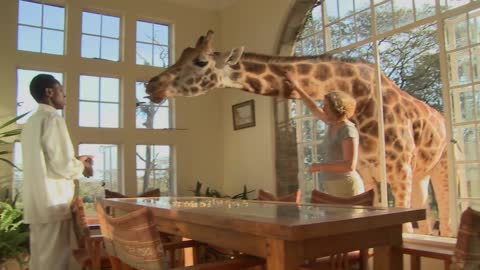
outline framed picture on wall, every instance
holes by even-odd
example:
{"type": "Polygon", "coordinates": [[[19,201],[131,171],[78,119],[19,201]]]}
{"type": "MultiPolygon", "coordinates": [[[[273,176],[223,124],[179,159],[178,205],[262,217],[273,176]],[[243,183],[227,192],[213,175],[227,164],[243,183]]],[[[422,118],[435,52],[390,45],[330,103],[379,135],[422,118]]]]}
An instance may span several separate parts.
{"type": "Polygon", "coordinates": [[[233,126],[235,131],[236,130],[255,126],[255,104],[253,99],[247,101],[236,104],[232,106],[233,122],[233,126]]]}

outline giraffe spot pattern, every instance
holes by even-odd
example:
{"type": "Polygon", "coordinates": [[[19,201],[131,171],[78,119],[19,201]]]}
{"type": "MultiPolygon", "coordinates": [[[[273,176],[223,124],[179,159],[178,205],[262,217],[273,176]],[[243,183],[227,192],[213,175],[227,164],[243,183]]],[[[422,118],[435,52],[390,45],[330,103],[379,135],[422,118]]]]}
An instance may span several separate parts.
{"type": "Polygon", "coordinates": [[[352,77],[354,74],[354,70],[351,64],[341,63],[337,63],[336,66],[335,72],[338,76],[343,77],[352,77]]]}
{"type": "Polygon", "coordinates": [[[194,83],[194,78],[189,78],[186,82],[186,84],[191,85],[194,83]]]}
{"type": "Polygon", "coordinates": [[[258,94],[259,93],[261,93],[262,87],[261,81],[256,78],[251,77],[247,76],[246,82],[250,85],[253,91],[258,94]]]}
{"type": "Polygon", "coordinates": [[[370,92],[370,90],[366,83],[365,83],[358,79],[353,79],[352,82],[352,90],[354,97],[358,97],[368,95],[370,92]]]}
{"type": "Polygon", "coordinates": [[[255,74],[262,74],[266,69],[266,65],[262,63],[246,62],[243,63],[243,64],[246,71],[255,74]]]}
{"type": "Polygon", "coordinates": [[[240,70],[241,68],[240,63],[237,63],[233,65],[230,65],[230,68],[233,70],[240,70]]]}
{"type": "Polygon", "coordinates": [[[308,75],[310,72],[312,68],[313,67],[309,64],[298,64],[297,67],[297,72],[301,75],[308,75]]]}
{"type": "Polygon", "coordinates": [[[191,89],[192,94],[197,94],[200,90],[200,88],[196,86],[193,86],[189,89],[191,89]]]}
{"type": "Polygon", "coordinates": [[[231,72],[230,78],[232,81],[236,81],[241,77],[241,73],[239,72],[233,72],[232,74],[231,72]]]}
{"type": "Polygon", "coordinates": [[[217,74],[214,73],[210,75],[210,80],[214,82],[217,82],[218,81],[218,77],[217,74]]]}
{"type": "Polygon", "coordinates": [[[375,120],[371,120],[365,124],[361,127],[360,128],[361,133],[367,134],[372,136],[376,137],[378,133],[378,126],[376,121],[375,120]]]}
{"type": "Polygon", "coordinates": [[[283,77],[284,77],[287,72],[293,72],[294,70],[293,66],[289,65],[281,65],[275,64],[271,64],[268,66],[271,72],[278,76],[283,77]]]}
{"type": "Polygon", "coordinates": [[[361,78],[367,81],[372,81],[373,79],[373,75],[372,70],[373,72],[372,68],[365,65],[361,65],[358,69],[359,73],[361,78]]]}
{"type": "Polygon", "coordinates": [[[344,92],[349,93],[350,91],[350,85],[346,82],[342,80],[336,80],[336,86],[338,90],[344,92]]]}
{"type": "Polygon", "coordinates": [[[314,75],[315,78],[321,81],[324,81],[328,79],[332,76],[332,72],[329,66],[325,64],[319,64],[316,69],[314,75]]]}

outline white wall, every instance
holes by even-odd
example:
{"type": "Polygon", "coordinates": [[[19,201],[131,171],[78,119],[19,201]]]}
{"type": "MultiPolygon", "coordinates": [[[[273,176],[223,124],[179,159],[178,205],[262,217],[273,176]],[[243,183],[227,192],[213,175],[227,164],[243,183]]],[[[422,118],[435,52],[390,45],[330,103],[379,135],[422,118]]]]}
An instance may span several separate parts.
{"type": "MultiPolygon", "coordinates": [[[[241,191],[244,184],[250,189],[257,189],[261,188],[276,192],[275,173],[275,135],[274,131],[273,98],[248,93],[233,89],[224,90],[222,111],[223,121],[224,157],[225,161],[224,174],[225,181],[224,186],[225,191],[233,194],[241,191]],[[256,127],[249,128],[233,131],[232,105],[250,99],[255,99],[256,127]]],[[[228,50],[240,46],[245,46],[245,51],[268,54],[276,54],[276,49],[292,0],[264,0],[260,1],[250,0],[241,0],[221,11],[221,26],[223,49],[228,50]]]]}

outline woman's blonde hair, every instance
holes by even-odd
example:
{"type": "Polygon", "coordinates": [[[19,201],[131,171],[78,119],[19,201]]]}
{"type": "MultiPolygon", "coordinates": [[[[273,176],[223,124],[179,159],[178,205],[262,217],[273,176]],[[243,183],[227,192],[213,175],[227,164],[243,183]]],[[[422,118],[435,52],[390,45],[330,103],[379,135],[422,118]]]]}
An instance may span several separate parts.
{"type": "Polygon", "coordinates": [[[356,101],[349,95],[343,92],[338,91],[334,91],[325,95],[325,100],[327,100],[330,102],[331,108],[334,113],[337,117],[341,117],[346,116],[346,118],[351,118],[353,115],[355,111],[356,105],[356,101]]]}

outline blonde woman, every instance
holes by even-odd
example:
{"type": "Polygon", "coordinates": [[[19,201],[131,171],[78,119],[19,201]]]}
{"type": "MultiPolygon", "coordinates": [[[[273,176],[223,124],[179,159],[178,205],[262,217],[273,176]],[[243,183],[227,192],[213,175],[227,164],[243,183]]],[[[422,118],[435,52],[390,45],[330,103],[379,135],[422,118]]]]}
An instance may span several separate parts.
{"type": "Polygon", "coordinates": [[[321,163],[313,163],[310,168],[310,173],[319,172],[319,181],[324,188],[326,193],[337,196],[348,197],[364,192],[363,182],[356,170],[358,155],[359,134],[355,124],[348,120],[354,115],[356,105],[356,101],[346,93],[338,91],[333,91],[324,96],[323,107],[318,107],[314,100],[296,83],[291,74],[287,74],[287,80],[299,94],[303,102],[312,113],[314,115],[327,124],[328,128],[324,144],[326,151],[325,160],[321,163]]]}

